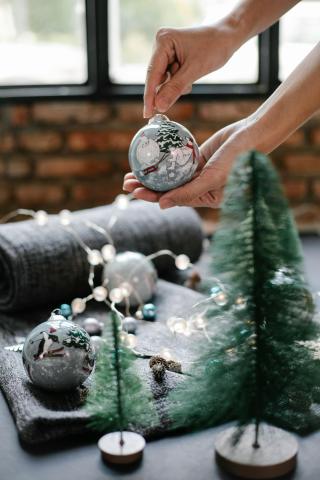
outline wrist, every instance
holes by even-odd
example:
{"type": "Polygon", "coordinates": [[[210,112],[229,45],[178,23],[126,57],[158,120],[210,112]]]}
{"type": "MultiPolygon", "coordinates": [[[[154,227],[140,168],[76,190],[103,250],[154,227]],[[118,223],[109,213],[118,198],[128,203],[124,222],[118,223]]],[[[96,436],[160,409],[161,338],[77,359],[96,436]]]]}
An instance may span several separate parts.
{"type": "Polygon", "coordinates": [[[218,21],[218,26],[228,45],[230,52],[230,56],[241,47],[241,45],[247,41],[250,36],[249,32],[248,23],[248,14],[245,19],[243,18],[242,11],[237,9],[229,14],[225,17],[219,22],[218,21]]]}

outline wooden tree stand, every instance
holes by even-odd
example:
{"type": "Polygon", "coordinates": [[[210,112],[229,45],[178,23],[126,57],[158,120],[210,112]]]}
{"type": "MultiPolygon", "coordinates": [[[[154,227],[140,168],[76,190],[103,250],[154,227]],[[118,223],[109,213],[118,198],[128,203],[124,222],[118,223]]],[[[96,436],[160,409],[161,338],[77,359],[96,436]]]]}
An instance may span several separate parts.
{"type": "Polygon", "coordinates": [[[220,467],[230,473],[243,478],[259,480],[260,479],[273,479],[285,475],[295,468],[297,459],[298,445],[294,436],[284,430],[265,424],[260,424],[259,439],[259,448],[253,446],[255,435],[255,425],[249,424],[244,430],[237,443],[233,443],[239,427],[232,427],[220,433],[216,438],[215,445],[216,460],[220,467]]]}
{"type": "Polygon", "coordinates": [[[118,465],[126,465],[138,462],[142,457],[143,451],[146,443],[144,437],[139,434],[133,432],[123,431],[122,434],[123,444],[120,443],[121,436],[121,432],[114,432],[107,434],[100,438],[98,445],[102,455],[102,459],[111,464],[118,465]]]}

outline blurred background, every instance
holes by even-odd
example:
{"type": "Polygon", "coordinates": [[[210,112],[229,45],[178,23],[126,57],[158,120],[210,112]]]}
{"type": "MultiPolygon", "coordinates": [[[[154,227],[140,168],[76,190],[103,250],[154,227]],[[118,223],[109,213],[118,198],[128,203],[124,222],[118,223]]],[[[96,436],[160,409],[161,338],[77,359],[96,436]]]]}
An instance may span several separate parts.
{"type": "MultiPolygon", "coordinates": [[[[145,122],[142,118],[142,97],[146,68],[156,30],[162,26],[189,26],[210,23],[225,15],[237,2],[233,0],[71,0],[48,2],[40,0],[0,0],[0,215],[18,207],[58,211],[64,208],[77,209],[109,202],[121,191],[123,173],[128,171],[127,151],[132,137],[145,122]]],[[[251,113],[294,68],[319,40],[320,0],[303,0],[281,19],[280,23],[260,36],[247,42],[222,69],[200,80],[191,94],[169,111],[169,117],[188,126],[200,144],[218,129],[251,113]]],[[[301,230],[319,230],[320,220],[320,112],[271,155],[282,178],[285,191],[294,209],[301,230]]],[[[201,210],[207,228],[212,230],[217,218],[217,210],[201,210]]]]}

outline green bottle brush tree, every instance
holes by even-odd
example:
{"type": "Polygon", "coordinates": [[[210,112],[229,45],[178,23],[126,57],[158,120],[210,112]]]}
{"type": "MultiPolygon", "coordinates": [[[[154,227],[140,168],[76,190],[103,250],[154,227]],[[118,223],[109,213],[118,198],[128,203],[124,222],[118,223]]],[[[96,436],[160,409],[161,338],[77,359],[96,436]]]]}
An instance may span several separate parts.
{"type": "Polygon", "coordinates": [[[313,320],[314,308],[312,297],[303,278],[301,249],[296,229],[276,172],[267,157],[257,152],[249,152],[238,159],[231,174],[226,188],[219,229],[215,235],[212,250],[213,272],[223,284],[228,303],[220,308],[211,300],[207,311],[209,340],[205,337],[197,341],[195,361],[190,367],[190,375],[171,392],[169,409],[174,428],[193,429],[212,426],[230,420],[237,420],[242,427],[250,423],[255,423],[255,444],[259,443],[259,427],[263,421],[299,433],[308,432],[320,427],[320,377],[320,363],[311,347],[320,335],[319,325],[313,320]]]}
{"type": "Polygon", "coordinates": [[[91,418],[90,424],[93,429],[102,432],[118,431],[122,433],[124,429],[139,430],[144,427],[152,427],[157,421],[151,393],[140,378],[135,367],[136,357],[129,348],[125,346],[121,340],[120,320],[117,314],[112,311],[110,320],[105,328],[104,343],[99,352],[92,386],[87,401],[87,410],[91,418]]]}

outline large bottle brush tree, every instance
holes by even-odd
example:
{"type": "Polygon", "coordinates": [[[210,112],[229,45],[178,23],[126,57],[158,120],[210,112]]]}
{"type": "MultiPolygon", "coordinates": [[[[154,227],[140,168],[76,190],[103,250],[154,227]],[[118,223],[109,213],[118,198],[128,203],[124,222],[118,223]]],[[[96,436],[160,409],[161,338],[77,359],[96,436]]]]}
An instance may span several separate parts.
{"type": "Polygon", "coordinates": [[[303,278],[301,249],[297,232],[277,175],[267,157],[256,152],[250,152],[237,160],[226,187],[219,229],[215,235],[212,249],[213,271],[223,286],[226,305],[219,308],[213,298],[208,300],[207,310],[209,341],[204,337],[196,347],[197,353],[189,376],[171,395],[171,417],[175,428],[196,428],[212,426],[230,420],[238,420],[238,427],[227,431],[216,443],[217,459],[230,471],[249,478],[270,478],[284,473],[294,466],[296,445],[294,440],[284,432],[272,429],[265,423],[303,434],[318,428],[320,424],[320,410],[316,407],[320,399],[320,360],[314,351],[320,332],[319,325],[313,320],[314,308],[312,297],[303,278]]]}

